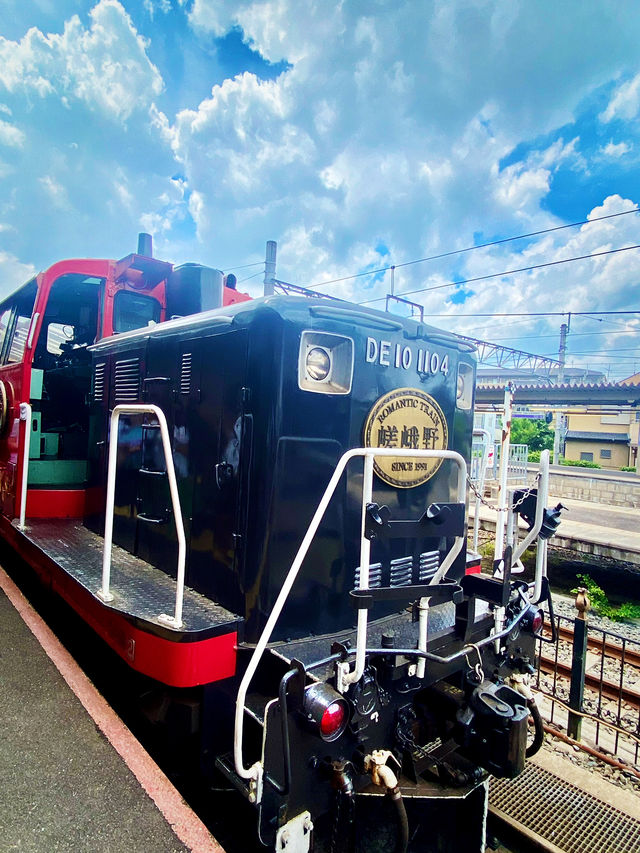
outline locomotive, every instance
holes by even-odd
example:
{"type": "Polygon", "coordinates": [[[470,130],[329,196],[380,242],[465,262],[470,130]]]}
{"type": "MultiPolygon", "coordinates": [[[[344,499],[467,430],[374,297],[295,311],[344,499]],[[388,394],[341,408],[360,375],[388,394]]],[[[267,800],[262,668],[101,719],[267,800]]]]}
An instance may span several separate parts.
{"type": "MultiPolygon", "coordinates": [[[[347,848],[363,827],[354,824],[355,804],[392,801],[398,850],[408,848],[407,800],[441,850],[483,850],[488,775],[515,777],[524,767],[531,702],[522,686],[531,670],[543,615],[527,583],[511,577],[509,548],[497,576],[486,575],[466,552],[467,465],[472,443],[475,360],[468,343],[424,323],[314,295],[271,294],[254,299],[238,291],[234,277],[198,264],[173,265],[153,257],[149,235],[141,235],[138,251],[119,260],[63,260],[37,276],[0,304],[0,533],[117,654],[165,698],[156,707],[186,709],[204,775],[222,774],[256,808],[259,841],[273,850],[320,850],[323,825],[347,848]]],[[[167,710],[163,722],[182,716],[167,710]]]]}

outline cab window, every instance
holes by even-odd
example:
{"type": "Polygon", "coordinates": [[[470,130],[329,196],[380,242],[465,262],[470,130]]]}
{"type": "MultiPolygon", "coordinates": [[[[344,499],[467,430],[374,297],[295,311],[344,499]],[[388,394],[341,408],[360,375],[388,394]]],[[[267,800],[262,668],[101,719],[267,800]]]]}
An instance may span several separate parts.
{"type": "Polygon", "coordinates": [[[7,335],[7,331],[9,327],[12,311],[12,307],[6,307],[0,311],[0,356],[3,350],[5,339],[7,335]]]}
{"type": "Polygon", "coordinates": [[[159,322],[161,311],[160,303],[154,298],[129,291],[122,290],[115,295],[114,304],[113,329],[116,334],[142,328],[159,322]]]}
{"type": "Polygon", "coordinates": [[[10,301],[1,312],[0,321],[0,335],[3,345],[3,363],[16,363],[21,362],[23,358],[31,323],[31,317],[36,295],[36,284],[35,280],[28,284],[12,297],[10,301]]]}
{"type": "Polygon", "coordinates": [[[31,318],[19,314],[16,318],[13,334],[7,360],[8,363],[14,363],[22,361],[29,331],[31,318]]]}

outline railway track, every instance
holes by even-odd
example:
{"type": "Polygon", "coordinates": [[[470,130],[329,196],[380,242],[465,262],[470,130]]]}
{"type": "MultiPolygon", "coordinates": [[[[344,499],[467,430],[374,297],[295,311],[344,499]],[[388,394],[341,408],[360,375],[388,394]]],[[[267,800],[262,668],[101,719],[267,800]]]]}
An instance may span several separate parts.
{"type": "MultiPolygon", "coordinates": [[[[605,638],[601,641],[594,637],[588,637],[588,650],[597,654],[603,654],[617,660],[622,660],[624,655],[624,662],[639,669],[640,669],[640,650],[636,651],[625,646],[624,650],[622,645],[608,641],[605,638]]],[[[573,644],[573,630],[561,625],[558,631],[559,639],[573,644]]]]}
{"type": "MultiPolygon", "coordinates": [[[[587,658],[587,669],[585,673],[585,686],[597,694],[612,700],[624,702],[636,709],[640,709],[640,651],[609,641],[603,636],[601,640],[590,635],[587,641],[587,653],[600,658],[600,664],[595,666],[587,658]],[[604,676],[604,659],[619,662],[619,675],[614,682],[604,676]],[[636,677],[629,679],[629,670],[636,677]]],[[[565,626],[559,626],[558,631],[559,643],[565,644],[565,649],[558,645],[554,650],[552,655],[545,653],[549,647],[541,644],[539,659],[540,671],[552,675],[556,674],[563,678],[570,679],[573,641],[573,629],[565,626]]]]}
{"type": "MultiPolygon", "coordinates": [[[[604,697],[614,700],[620,699],[633,707],[640,709],[640,692],[622,684],[609,681],[593,673],[585,672],[585,685],[597,693],[601,692],[604,697]]],[[[571,675],[571,664],[542,655],[540,659],[540,667],[543,672],[550,674],[556,672],[563,677],[569,679],[571,675]]]]}

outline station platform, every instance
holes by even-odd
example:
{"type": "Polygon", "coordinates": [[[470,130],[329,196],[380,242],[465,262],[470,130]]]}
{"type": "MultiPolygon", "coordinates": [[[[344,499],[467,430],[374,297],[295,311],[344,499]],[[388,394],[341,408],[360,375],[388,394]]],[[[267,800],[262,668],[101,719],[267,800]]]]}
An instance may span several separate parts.
{"type": "MultiPolygon", "coordinates": [[[[640,570],[640,527],[638,523],[638,509],[606,505],[566,498],[556,498],[551,494],[548,505],[553,506],[560,501],[566,509],[561,516],[561,523],[556,534],[548,540],[551,546],[607,558],[631,564],[640,570]]],[[[481,504],[480,511],[480,520],[481,528],[494,531],[497,514],[494,509],[481,504]]],[[[475,505],[473,500],[470,505],[470,525],[474,521],[475,505]]],[[[522,529],[526,528],[521,521],[522,529]]]]}
{"type": "Polygon", "coordinates": [[[103,853],[187,853],[224,853],[220,846],[80,669],[1,567],[0,572],[0,849],[25,853],[103,853]]]}

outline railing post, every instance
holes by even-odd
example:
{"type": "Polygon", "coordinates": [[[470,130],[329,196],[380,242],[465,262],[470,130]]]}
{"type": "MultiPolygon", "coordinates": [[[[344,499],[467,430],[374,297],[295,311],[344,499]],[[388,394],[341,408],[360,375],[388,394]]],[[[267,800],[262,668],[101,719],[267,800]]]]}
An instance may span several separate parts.
{"type": "MultiPolygon", "coordinates": [[[[569,697],[569,707],[575,711],[581,712],[583,702],[585,679],[588,631],[588,624],[586,616],[590,606],[587,590],[583,587],[579,587],[576,598],[575,604],[578,614],[574,624],[574,631],[572,657],[571,679],[569,697]]],[[[579,741],[581,736],[582,717],[570,711],[568,717],[567,734],[572,738],[579,741]]]]}

